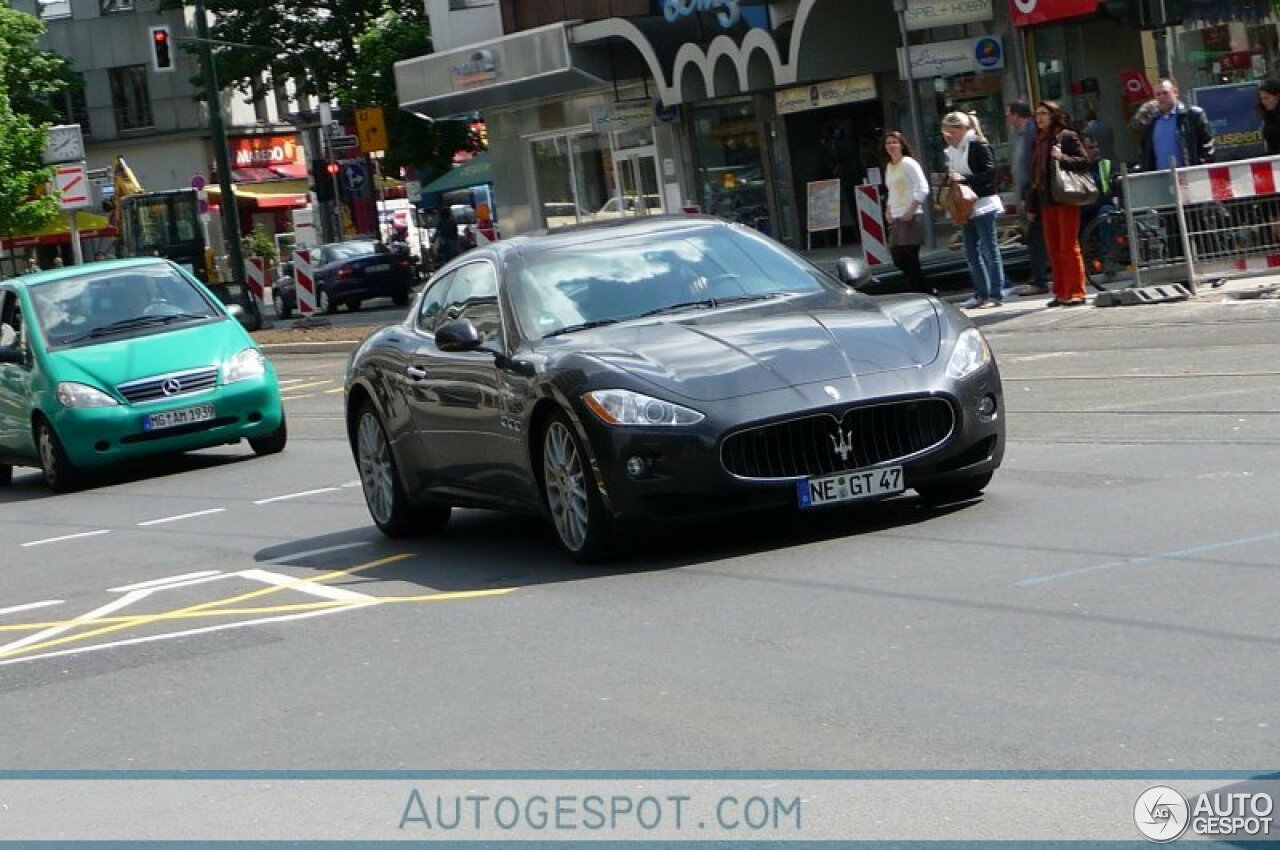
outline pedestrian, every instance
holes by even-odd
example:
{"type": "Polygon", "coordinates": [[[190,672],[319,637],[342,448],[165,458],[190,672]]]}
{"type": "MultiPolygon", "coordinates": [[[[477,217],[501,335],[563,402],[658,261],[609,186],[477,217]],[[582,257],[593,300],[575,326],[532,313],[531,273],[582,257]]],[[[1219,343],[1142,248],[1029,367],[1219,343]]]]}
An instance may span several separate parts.
{"type": "Polygon", "coordinates": [[[1272,79],[1266,79],[1259,84],[1257,110],[1261,123],[1261,130],[1267,155],[1280,154],[1280,80],[1272,79]]]}
{"type": "Polygon", "coordinates": [[[996,218],[1004,207],[997,190],[994,155],[982,132],[977,117],[967,113],[954,111],[943,116],[940,129],[946,142],[947,184],[953,187],[967,185],[977,197],[970,216],[962,227],[962,238],[974,288],[974,295],[959,306],[964,308],[995,307],[1002,305],[1004,273],[996,236],[996,218]]]}
{"type": "Polygon", "coordinates": [[[459,234],[458,227],[449,207],[445,206],[440,211],[438,215],[433,242],[439,263],[446,263],[459,255],[460,251],[459,234]]]}
{"type": "Polygon", "coordinates": [[[1141,133],[1142,165],[1148,171],[1168,169],[1171,159],[1178,167],[1191,166],[1212,162],[1214,157],[1213,135],[1207,116],[1201,107],[1184,105],[1178,98],[1178,86],[1172,78],[1161,78],[1155,90],[1154,109],[1148,104],[1140,108],[1136,119],[1141,133]]]}
{"type": "Polygon", "coordinates": [[[1030,163],[1036,135],[1036,128],[1029,103],[1025,100],[1018,99],[1009,103],[1006,109],[1006,120],[1013,133],[1011,137],[1011,170],[1015,185],[1018,213],[1028,252],[1029,281],[1003,294],[1024,296],[1043,295],[1049,292],[1049,269],[1040,218],[1027,216],[1027,194],[1030,183],[1030,163]]]}
{"type": "Polygon", "coordinates": [[[1037,135],[1032,161],[1029,213],[1041,219],[1051,265],[1054,297],[1047,306],[1083,306],[1086,302],[1085,276],[1078,236],[1080,227],[1080,206],[1055,202],[1051,192],[1053,163],[1068,171],[1088,172],[1092,165],[1077,134],[1069,128],[1069,118],[1055,101],[1043,100],[1038,103],[1035,112],[1037,135]]]}
{"type": "Polygon", "coordinates": [[[909,291],[924,293],[926,289],[919,255],[924,236],[923,209],[929,195],[929,184],[921,166],[912,156],[908,145],[901,131],[891,130],[885,133],[882,142],[882,150],[887,160],[885,171],[885,183],[888,190],[887,208],[890,253],[896,266],[902,271],[909,291]]]}
{"type": "Polygon", "coordinates": [[[26,260],[25,268],[23,273],[26,274],[37,273],[41,271],[39,264],[34,256],[29,256],[26,260]]]}
{"type": "Polygon", "coordinates": [[[1114,132],[1110,125],[1097,114],[1097,105],[1090,100],[1086,108],[1085,116],[1086,122],[1082,130],[1082,135],[1088,135],[1096,141],[1102,158],[1109,161],[1114,160],[1115,152],[1114,132]]]}
{"type": "Polygon", "coordinates": [[[65,265],[60,255],[55,255],[52,262],[52,268],[61,268],[65,265]]]}

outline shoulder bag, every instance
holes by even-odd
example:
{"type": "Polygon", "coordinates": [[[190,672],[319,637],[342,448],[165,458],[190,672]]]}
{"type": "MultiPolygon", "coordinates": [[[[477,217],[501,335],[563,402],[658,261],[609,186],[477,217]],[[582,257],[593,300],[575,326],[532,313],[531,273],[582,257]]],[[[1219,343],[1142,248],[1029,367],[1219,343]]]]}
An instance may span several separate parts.
{"type": "Polygon", "coordinates": [[[1098,187],[1090,173],[1064,170],[1059,161],[1055,159],[1050,164],[1050,194],[1052,203],[1077,206],[1086,206],[1097,202],[1099,195],[1098,187]]]}

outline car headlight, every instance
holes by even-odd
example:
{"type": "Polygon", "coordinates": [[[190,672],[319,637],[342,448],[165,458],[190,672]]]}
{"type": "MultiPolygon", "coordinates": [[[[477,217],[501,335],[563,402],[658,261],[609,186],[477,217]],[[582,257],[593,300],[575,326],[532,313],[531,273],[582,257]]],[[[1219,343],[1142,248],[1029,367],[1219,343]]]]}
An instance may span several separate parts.
{"type": "Polygon", "coordinates": [[[223,383],[227,384],[260,377],[265,373],[265,361],[260,351],[256,348],[250,347],[239,352],[227,361],[223,367],[223,383]]]}
{"type": "Polygon", "coordinates": [[[118,405],[118,401],[107,393],[88,385],[76,382],[61,382],[57,385],[56,394],[58,401],[65,407],[70,409],[87,408],[98,408],[118,405]]]}
{"type": "Polygon", "coordinates": [[[695,410],[627,390],[613,389],[595,391],[584,394],[583,399],[592,412],[608,425],[647,426],[680,426],[696,424],[704,418],[703,414],[695,410]]]}
{"type": "Polygon", "coordinates": [[[992,353],[982,333],[974,327],[961,331],[947,365],[946,374],[953,379],[961,379],[989,365],[992,361],[992,353]]]}

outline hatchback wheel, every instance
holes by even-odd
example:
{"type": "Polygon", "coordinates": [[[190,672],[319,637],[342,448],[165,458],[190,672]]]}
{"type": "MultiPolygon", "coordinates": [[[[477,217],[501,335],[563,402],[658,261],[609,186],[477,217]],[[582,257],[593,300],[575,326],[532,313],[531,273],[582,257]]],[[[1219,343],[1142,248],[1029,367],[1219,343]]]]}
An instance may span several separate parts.
{"type": "Polygon", "coordinates": [[[355,452],[362,488],[371,517],[382,532],[390,537],[401,537],[416,533],[441,530],[447,523],[451,513],[451,506],[435,504],[415,506],[410,503],[401,486],[396,464],[382,425],[371,404],[365,402],[358,414],[355,452]]]}
{"type": "Polygon", "coordinates": [[[326,289],[322,288],[317,288],[316,296],[317,300],[317,310],[322,313],[331,314],[335,312],[336,306],[332,302],[326,289]]]}
{"type": "Polygon", "coordinates": [[[36,442],[40,457],[42,473],[46,484],[53,492],[62,493],[73,491],[79,484],[81,476],[67,456],[63,447],[55,431],[47,420],[41,419],[36,426],[36,442]]]}
{"type": "Polygon", "coordinates": [[[560,542],[574,560],[581,562],[591,562],[607,555],[612,541],[612,534],[589,462],[580,440],[564,414],[557,414],[549,423],[543,439],[543,476],[545,502],[560,542]]]}

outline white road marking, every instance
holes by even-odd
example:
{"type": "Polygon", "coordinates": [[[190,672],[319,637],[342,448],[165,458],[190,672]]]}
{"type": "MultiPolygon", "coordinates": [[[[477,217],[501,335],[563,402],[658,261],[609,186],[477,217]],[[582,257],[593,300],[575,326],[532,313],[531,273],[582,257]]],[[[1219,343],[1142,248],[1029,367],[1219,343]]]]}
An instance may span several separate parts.
{"type": "Polygon", "coordinates": [[[259,505],[324,493],[337,491],[340,488],[334,487],[326,487],[317,489],[287,494],[254,501],[253,504],[259,505]]]}
{"type": "Polygon", "coordinates": [[[336,601],[372,603],[377,601],[374,597],[343,588],[306,581],[288,575],[257,569],[239,571],[238,575],[248,579],[262,582],[285,589],[297,591],[336,601]]]}
{"type": "Polygon", "coordinates": [[[339,486],[342,488],[352,488],[361,486],[361,480],[354,480],[352,481],[345,482],[339,486]]]}
{"type": "Polygon", "coordinates": [[[101,535],[109,533],[110,529],[102,529],[93,531],[60,536],[27,542],[21,544],[22,547],[29,547],[69,540],[101,535]]]}
{"type": "Polygon", "coordinates": [[[139,590],[130,593],[99,608],[75,618],[59,626],[54,626],[8,644],[0,645],[0,656],[19,648],[43,641],[73,629],[87,621],[91,621],[128,606],[148,596],[151,591],[145,590],[139,590]]]}
{"type": "Polygon", "coordinates": [[[0,608],[0,615],[25,611],[63,604],[64,600],[48,600],[40,602],[32,603],[5,608],[0,608]]]}
{"type": "Polygon", "coordinates": [[[109,589],[109,592],[129,592],[149,588],[155,588],[163,586],[185,584],[188,580],[220,575],[220,570],[207,570],[151,580],[109,589]]]}
{"type": "Polygon", "coordinates": [[[318,555],[371,545],[366,541],[340,544],[324,548],[293,553],[268,559],[264,562],[271,564],[286,563],[294,560],[312,557],[318,555]]]}
{"type": "Polygon", "coordinates": [[[290,384],[294,384],[301,383],[309,379],[305,378],[299,378],[295,379],[290,379],[278,380],[278,384],[282,386],[290,384]]]}
{"type": "Polygon", "coordinates": [[[337,388],[335,389],[325,390],[324,393],[327,394],[336,394],[345,392],[345,388],[337,388]]]}
{"type": "Polygon", "coordinates": [[[227,508],[215,508],[211,509],[166,517],[141,522],[137,523],[138,526],[143,527],[155,525],[223,512],[225,512],[227,508]]]}

